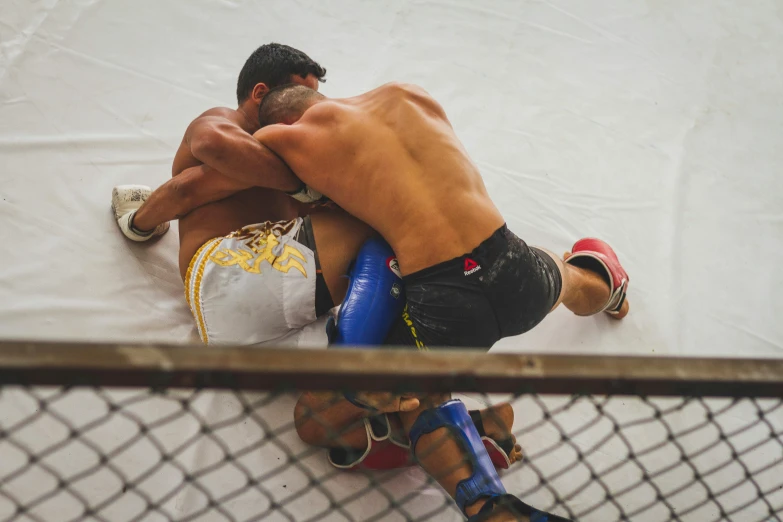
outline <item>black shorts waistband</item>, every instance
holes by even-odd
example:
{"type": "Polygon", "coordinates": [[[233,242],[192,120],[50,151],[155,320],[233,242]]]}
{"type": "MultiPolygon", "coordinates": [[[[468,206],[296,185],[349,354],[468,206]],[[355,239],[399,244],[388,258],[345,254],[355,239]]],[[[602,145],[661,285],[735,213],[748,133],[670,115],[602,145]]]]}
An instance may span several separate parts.
{"type": "Polygon", "coordinates": [[[466,268],[465,262],[467,258],[478,257],[487,251],[491,251],[495,247],[505,244],[508,240],[508,229],[505,223],[475,248],[471,251],[454,258],[420,270],[402,277],[405,283],[411,283],[421,279],[429,277],[442,271],[449,271],[459,267],[466,268]]]}

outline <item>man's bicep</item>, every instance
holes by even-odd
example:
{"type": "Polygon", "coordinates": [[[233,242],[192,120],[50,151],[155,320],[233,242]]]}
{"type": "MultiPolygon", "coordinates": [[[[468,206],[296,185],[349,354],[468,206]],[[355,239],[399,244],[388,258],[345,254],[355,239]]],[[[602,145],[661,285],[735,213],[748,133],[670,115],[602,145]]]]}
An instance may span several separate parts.
{"type": "Polygon", "coordinates": [[[251,185],[286,191],[296,190],[300,183],[287,166],[276,154],[239,127],[224,118],[204,117],[204,121],[197,125],[195,121],[190,143],[191,151],[194,157],[225,175],[251,185]]]}
{"type": "Polygon", "coordinates": [[[216,116],[201,116],[192,122],[186,134],[186,141],[190,149],[191,154],[198,160],[210,166],[219,170],[224,157],[231,155],[241,154],[243,146],[253,145],[247,142],[248,133],[233,122],[224,117],[216,116]]]}

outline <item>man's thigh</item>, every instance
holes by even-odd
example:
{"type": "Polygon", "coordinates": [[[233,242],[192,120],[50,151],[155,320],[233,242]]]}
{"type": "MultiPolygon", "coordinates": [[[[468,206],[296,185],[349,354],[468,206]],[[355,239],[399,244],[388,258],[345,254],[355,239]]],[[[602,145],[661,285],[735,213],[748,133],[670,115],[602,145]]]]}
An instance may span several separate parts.
{"type": "Polygon", "coordinates": [[[564,291],[563,291],[566,285],[566,277],[567,273],[565,268],[565,264],[562,259],[561,259],[553,253],[545,249],[538,247],[529,247],[541,257],[544,262],[550,265],[550,267],[555,268],[560,275],[561,287],[558,297],[551,309],[550,312],[555,310],[562,302],[564,291]]]}
{"type": "Polygon", "coordinates": [[[367,225],[341,210],[331,210],[310,215],[315,245],[317,249],[321,270],[334,304],[340,304],[344,299],[349,280],[346,276],[350,265],[354,260],[364,242],[374,234],[373,230],[367,225]]]}

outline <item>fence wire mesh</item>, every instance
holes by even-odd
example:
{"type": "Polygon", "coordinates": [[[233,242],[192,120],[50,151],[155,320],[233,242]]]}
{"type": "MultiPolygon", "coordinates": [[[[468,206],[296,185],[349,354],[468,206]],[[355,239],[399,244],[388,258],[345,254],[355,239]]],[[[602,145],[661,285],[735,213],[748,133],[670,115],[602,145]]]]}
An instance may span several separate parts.
{"type": "MultiPolygon", "coordinates": [[[[391,471],[345,471],[329,465],[326,450],[302,442],[293,415],[298,392],[274,393],[205,390],[6,386],[0,389],[0,520],[9,521],[315,521],[447,521],[463,519],[451,500],[417,465],[391,471]]],[[[509,402],[514,418],[511,430],[524,456],[500,474],[506,489],[532,506],[578,521],[777,521],[783,511],[783,408],[780,399],[521,394],[517,395],[455,394],[474,410],[509,402]]],[[[510,423],[509,408],[498,407],[484,411],[485,429],[490,432],[510,423]]],[[[325,412],[306,412],[321,423],[325,412]]],[[[339,430],[330,425],[328,433],[336,435],[339,430]]]]}

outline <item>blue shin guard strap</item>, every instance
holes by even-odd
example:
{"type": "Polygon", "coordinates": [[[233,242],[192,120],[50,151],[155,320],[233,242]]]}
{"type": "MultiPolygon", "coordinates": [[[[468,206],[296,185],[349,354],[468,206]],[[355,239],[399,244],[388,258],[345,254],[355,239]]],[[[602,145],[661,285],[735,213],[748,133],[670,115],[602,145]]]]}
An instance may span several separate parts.
{"type": "Polygon", "coordinates": [[[450,400],[435,408],[429,409],[422,412],[414,423],[410,431],[411,448],[415,451],[416,445],[420,437],[443,427],[447,428],[457,439],[472,467],[472,475],[458,484],[456,490],[455,501],[460,509],[464,514],[466,506],[472,504],[481,498],[500,496],[507,493],[490,458],[465,405],[459,400],[450,400]]]}
{"type": "Polygon", "coordinates": [[[487,520],[491,515],[496,507],[502,507],[516,516],[525,516],[531,522],[572,522],[565,518],[538,510],[526,504],[516,497],[509,494],[505,494],[488,500],[477,514],[468,518],[468,522],[479,522],[487,520]]]}
{"type": "Polygon", "coordinates": [[[396,258],[390,246],[383,239],[371,238],[363,244],[349,273],[350,283],[340,310],[332,345],[370,346],[382,344],[395,321],[401,315],[405,301],[403,286],[396,258]]]}

